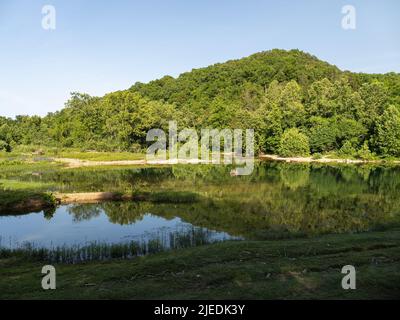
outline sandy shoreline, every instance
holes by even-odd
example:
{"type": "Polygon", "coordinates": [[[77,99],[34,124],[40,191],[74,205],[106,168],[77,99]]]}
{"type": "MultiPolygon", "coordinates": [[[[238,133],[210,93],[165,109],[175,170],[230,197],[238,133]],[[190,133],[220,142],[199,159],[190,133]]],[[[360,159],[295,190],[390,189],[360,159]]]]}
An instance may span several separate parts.
{"type": "MultiPolygon", "coordinates": [[[[161,165],[184,164],[206,164],[207,160],[195,159],[153,160],[126,160],[104,161],[96,161],[67,158],[54,158],[54,161],[66,164],[68,168],[90,167],[99,166],[125,166],[136,165],[140,166],[145,165],[161,165]]],[[[394,164],[400,164],[400,161],[396,160],[391,161],[379,160],[344,159],[323,157],[319,159],[315,159],[311,157],[282,157],[275,155],[264,154],[257,157],[254,159],[286,162],[291,163],[333,163],[356,164],[362,164],[373,163],[377,164],[387,162],[394,164]]]]}
{"type": "MultiPolygon", "coordinates": [[[[355,164],[378,163],[382,163],[386,161],[384,160],[372,160],[350,159],[341,159],[329,158],[323,157],[319,159],[315,159],[311,157],[280,157],[276,155],[261,155],[260,154],[259,159],[265,160],[280,161],[286,162],[303,163],[310,163],[314,162],[321,163],[336,163],[355,164]]],[[[390,163],[399,164],[400,164],[400,161],[395,160],[397,161],[389,161],[390,163]]]]}
{"type": "Polygon", "coordinates": [[[54,197],[56,198],[58,204],[67,204],[78,203],[82,204],[89,203],[96,203],[106,201],[124,201],[133,200],[133,196],[128,194],[124,194],[112,192],[86,192],[84,193],[54,193],[54,197]]]}
{"type": "Polygon", "coordinates": [[[54,158],[54,161],[66,164],[70,168],[86,167],[97,166],[118,166],[141,165],[161,165],[184,164],[197,164],[206,163],[206,160],[196,159],[188,159],[166,160],[126,160],[104,161],[97,161],[85,160],[69,158],[54,158]]]}

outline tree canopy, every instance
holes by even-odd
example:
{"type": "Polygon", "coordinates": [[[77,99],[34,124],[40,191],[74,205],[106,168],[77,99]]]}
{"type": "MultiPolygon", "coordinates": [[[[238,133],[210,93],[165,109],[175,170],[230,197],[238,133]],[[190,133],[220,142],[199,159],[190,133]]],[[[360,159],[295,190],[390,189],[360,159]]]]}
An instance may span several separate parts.
{"type": "Polygon", "coordinates": [[[262,52],[237,60],[233,60],[184,73],[176,78],[169,76],[146,83],[137,83],[127,90],[114,92],[101,97],[94,97],[80,93],[73,93],[63,109],[44,117],[32,116],[18,116],[14,119],[0,117],[0,150],[10,151],[14,146],[31,144],[49,146],[74,147],[85,149],[110,151],[117,150],[137,151],[146,148],[145,136],[148,130],[154,128],[167,129],[168,120],[176,120],[180,128],[190,127],[199,130],[207,127],[222,128],[255,129],[256,151],[268,153],[279,153],[283,142],[292,137],[307,143],[310,153],[337,151],[343,154],[369,152],[384,156],[400,157],[400,74],[367,74],[344,72],[336,67],[298,50],[276,50],[262,52]]]}

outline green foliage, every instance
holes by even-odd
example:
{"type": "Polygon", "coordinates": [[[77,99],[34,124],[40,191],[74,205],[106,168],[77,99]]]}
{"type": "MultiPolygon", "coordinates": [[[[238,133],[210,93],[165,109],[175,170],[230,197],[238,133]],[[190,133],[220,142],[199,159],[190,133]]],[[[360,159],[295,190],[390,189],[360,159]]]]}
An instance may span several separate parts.
{"type": "Polygon", "coordinates": [[[315,116],[328,117],[333,115],[335,110],[334,101],[334,88],[332,83],[326,78],[314,82],[310,87],[308,91],[308,101],[307,110],[309,114],[315,116]]]}
{"type": "Polygon", "coordinates": [[[372,160],[374,157],[372,153],[369,148],[368,143],[369,142],[365,141],[361,148],[357,153],[357,155],[360,159],[365,160],[372,160]]]}
{"type": "Polygon", "coordinates": [[[256,94],[275,80],[279,82],[294,80],[303,88],[308,86],[314,81],[326,77],[335,79],[340,75],[340,70],[333,66],[321,61],[314,57],[298,50],[284,51],[285,50],[275,50],[257,53],[245,58],[217,64],[204,68],[181,74],[178,78],[166,77],[146,84],[137,83],[130,89],[154,100],[160,100],[176,104],[181,107],[185,106],[186,110],[192,114],[200,109],[207,109],[211,101],[218,95],[223,95],[231,101],[243,100],[243,97],[251,97],[251,101],[257,101],[256,94]]]}
{"type": "Polygon", "coordinates": [[[384,156],[391,156],[400,157],[400,110],[394,106],[390,106],[382,115],[377,122],[376,129],[376,136],[375,145],[380,154],[384,156]]]}
{"type": "Polygon", "coordinates": [[[324,156],[320,153],[315,153],[312,155],[312,159],[317,160],[324,158],[322,157],[324,156]]]}
{"type": "Polygon", "coordinates": [[[178,121],[178,130],[188,126],[199,130],[204,127],[255,129],[255,151],[278,154],[283,133],[289,128],[297,128],[308,136],[311,152],[316,153],[339,151],[348,140],[356,150],[368,140],[376,153],[383,156],[400,156],[400,148],[398,111],[400,104],[400,75],[395,73],[367,75],[344,72],[333,66],[299,50],[270,50],[237,60],[233,60],[184,73],[176,78],[168,76],[146,83],[137,83],[128,90],[114,92],[101,97],[94,97],[80,93],[73,93],[62,110],[43,117],[33,116],[18,116],[14,119],[0,117],[0,151],[9,151],[22,145],[30,145],[60,148],[76,148],[80,150],[143,152],[147,147],[146,138],[147,130],[155,128],[167,129],[169,120],[178,121]]]}
{"type": "Polygon", "coordinates": [[[310,147],[312,152],[325,152],[333,150],[337,148],[336,139],[338,134],[338,130],[335,122],[331,119],[319,117],[312,117],[309,121],[309,127],[308,134],[310,142],[310,147]]]}
{"type": "Polygon", "coordinates": [[[351,142],[347,140],[340,149],[339,152],[340,155],[347,156],[354,156],[356,153],[356,151],[351,142]]]}
{"type": "Polygon", "coordinates": [[[360,114],[361,121],[366,124],[371,124],[377,120],[377,119],[382,113],[384,109],[387,104],[388,96],[385,88],[382,82],[374,81],[371,83],[365,83],[361,86],[360,90],[360,94],[365,104],[365,108],[359,112],[360,114]]]}
{"type": "Polygon", "coordinates": [[[0,151],[7,151],[7,152],[11,151],[11,149],[8,143],[2,140],[0,140],[0,151]]]}
{"type": "Polygon", "coordinates": [[[299,130],[295,128],[292,128],[285,131],[282,136],[280,143],[279,152],[280,155],[285,157],[302,156],[308,156],[310,152],[309,140],[307,136],[299,132],[299,130]]]}

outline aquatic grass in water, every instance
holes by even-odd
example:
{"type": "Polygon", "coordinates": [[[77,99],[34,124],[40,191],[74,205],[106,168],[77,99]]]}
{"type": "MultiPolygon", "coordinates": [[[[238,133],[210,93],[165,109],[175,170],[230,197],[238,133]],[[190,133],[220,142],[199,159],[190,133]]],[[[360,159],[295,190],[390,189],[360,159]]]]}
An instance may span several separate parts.
{"type": "Polygon", "coordinates": [[[100,261],[114,259],[131,259],[140,256],[157,253],[170,250],[185,248],[209,244],[225,240],[212,238],[212,232],[208,230],[201,228],[190,227],[183,230],[165,233],[165,232],[158,233],[156,238],[144,240],[135,240],[119,243],[110,243],[94,241],[84,245],[78,245],[68,246],[66,245],[49,248],[38,246],[30,242],[25,242],[20,245],[14,246],[10,244],[8,248],[3,245],[0,236],[0,259],[14,257],[36,261],[41,261],[51,263],[61,263],[72,264],[89,261],[100,261]]]}

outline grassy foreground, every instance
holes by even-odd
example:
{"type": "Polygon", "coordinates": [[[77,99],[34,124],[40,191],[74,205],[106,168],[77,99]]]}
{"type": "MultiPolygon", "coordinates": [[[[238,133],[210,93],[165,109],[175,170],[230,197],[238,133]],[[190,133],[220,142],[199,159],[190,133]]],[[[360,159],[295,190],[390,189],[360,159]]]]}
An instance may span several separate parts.
{"type": "Polygon", "coordinates": [[[55,265],[57,272],[57,289],[48,291],[41,290],[41,270],[43,263],[29,262],[15,258],[0,259],[0,299],[194,299],[348,299],[363,299],[400,298],[400,228],[391,231],[341,235],[327,235],[316,238],[272,241],[238,241],[220,243],[204,246],[161,253],[129,260],[117,260],[71,265],[55,265]],[[349,264],[355,266],[357,273],[357,290],[342,290],[341,285],[342,276],[341,267],[349,264]]]}

